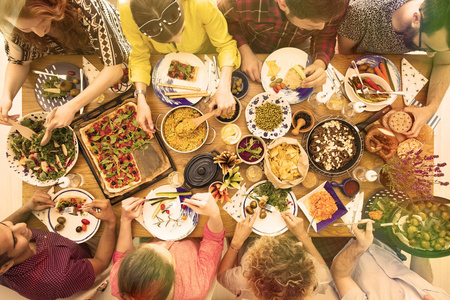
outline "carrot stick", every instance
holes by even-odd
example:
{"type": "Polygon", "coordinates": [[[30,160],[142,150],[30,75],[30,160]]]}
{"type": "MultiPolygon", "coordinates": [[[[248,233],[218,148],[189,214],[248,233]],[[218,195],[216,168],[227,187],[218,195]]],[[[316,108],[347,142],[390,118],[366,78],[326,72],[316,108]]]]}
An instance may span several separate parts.
{"type": "Polygon", "coordinates": [[[390,72],[388,68],[387,69],[387,64],[386,60],[382,60],[384,61],[382,62],[385,67],[385,68],[387,72],[387,77],[389,81],[388,81],[393,91],[394,89],[395,91],[395,86],[394,86],[390,72]]]}
{"type": "Polygon", "coordinates": [[[376,74],[377,75],[382,78],[388,83],[389,83],[389,82],[382,72],[379,67],[375,67],[374,70],[376,74]]]}
{"type": "MultiPolygon", "coordinates": [[[[379,66],[380,66],[380,69],[383,74],[386,81],[389,85],[391,85],[389,81],[388,73],[387,72],[386,67],[382,61],[379,66]]],[[[391,87],[392,89],[392,86],[391,87]]]]}

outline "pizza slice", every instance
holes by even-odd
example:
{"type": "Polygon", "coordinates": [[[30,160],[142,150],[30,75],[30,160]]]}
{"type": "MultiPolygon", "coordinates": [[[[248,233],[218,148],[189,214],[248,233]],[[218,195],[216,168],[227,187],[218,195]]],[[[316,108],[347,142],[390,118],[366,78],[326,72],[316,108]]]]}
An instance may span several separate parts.
{"type": "Polygon", "coordinates": [[[131,103],[127,103],[105,116],[83,128],[80,131],[83,143],[85,144],[101,176],[107,190],[112,193],[118,193],[132,186],[139,184],[142,180],[141,175],[132,152],[136,149],[144,149],[146,144],[150,143],[153,135],[145,133],[139,126],[136,120],[136,114],[137,108],[135,104],[131,103]]]}
{"type": "Polygon", "coordinates": [[[177,60],[172,60],[168,70],[168,75],[170,78],[183,80],[193,82],[195,82],[198,74],[199,68],[191,65],[187,63],[183,63],[177,60]]]}

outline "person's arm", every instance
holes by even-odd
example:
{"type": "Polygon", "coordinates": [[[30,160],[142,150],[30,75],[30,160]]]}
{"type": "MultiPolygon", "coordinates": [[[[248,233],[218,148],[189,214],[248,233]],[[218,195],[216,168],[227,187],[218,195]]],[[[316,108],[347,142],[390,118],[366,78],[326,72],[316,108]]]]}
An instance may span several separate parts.
{"type": "MultiPolygon", "coordinates": [[[[6,74],[2,92],[0,107],[0,113],[3,120],[2,122],[0,119],[0,124],[7,125],[11,125],[3,121],[7,120],[9,110],[11,109],[13,100],[21,88],[25,81],[27,77],[30,67],[30,63],[25,63],[21,65],[8,62],[6,69],[6,74]]],[[[14,118],[13,119],[17,120],[18,115],[14,116],[10,116],[14,118]]]]}
{"type": "Polygon", "coordinates": [[[412,254],[411,259],[410,269],[426,280],[431,284],[433,283],[433,274],[430,262],[428,258],[426,258],[418,257],[413,255],[412,254]]]}
{"type": "Polygon", "coordinates": [[[80,109],[88,104],[99,96],[112,85],[118,81],[123,75],[122,64],[111,66],[105,66],[92,83],[77,96],[75,98],[58,108],[54,117],[50,122],[48,126],[49,130],[69,126],[75,115],[80,109]]]}
{"type": "Polygon", "coordinates": [[[244,44],[239,47],[239,51],[241,55],[242,60],[241,65],[241,70],[249,76],[252,81],[262,82],[261,81],[261,76],[262,62],[254,53],[248,44],[244,44]]]}
{"type": "Polygon", "coordinates": [[[132,197],[122,201],[122,209],[119,234],[116,249],[117,252],[126,252],[134,249],[132,238],[132,231],[131,226],[132,220],[136,219],[142,213],[143,205],[145,199],[141,198],[136,198],[132,197]]]}
{"type": "Polygon", "coordinates": [[[338,48],[339,54],[348,55],[353,54],[355,53],[354,49],[357,44],[358,43],[354,41],[341,35],[338,35],[338,48]]]}
{"type": "Polygon", "coordinates": [[[238,262],[237,262],[239,251],[242,246],[252,232],[253,225],[257,218],[258,212],[255,212],[253,215],[247,214],[246,218],[241,222],[237,223],[234,234],[233,238],[222,260],[219,265],[217,273],[217,279],[219,279],[224,272],[235,267],[238,262]]]}
{"type": "MultiPolygon", "coordinates": [[[[143,130],[148,133],[153,133],[156,131],[154,127],[154,124],[152,120],[151,111],[150,107],[148,103],[145,95],[141,93],[137,95],[137,103],[138,107],[136,119],[143,130]]],[[[135,82],[136,90],[138,91],[140,90],[145,91],[147,90],[147,86],[145,83],[139,82],[135,82]]]]}
{"type": "Polygon", "coordinates": [[[331,267],[331,271],[336,288],[341,298],[353,288],[359,289],[359,288],[355,281],[350,276],[352,270],[355,264],[360,257],[369,247],[373,241],[373,228],[372,221],[368,220],[365,220],[366,226],[366,230],[358,229],[358,224],[355,224],[352,229],[356,237],[356,241],[341,252],[334,260],[331,267]]]}
{"type": "Polygon", "coordinates": [[[84,205],[83,208],[84,209],[98,219],[105,223],[105,227],[102,235],[99,242],[94,258],[90,259],[89,260],[93,267],[96,276],[102,273],[110,264],[114,249],[116,240],[115,228],[116,222],[116,218],[110,202],[108,199],[100,200],[94,199],[92,202],[84,205]]]}
{"type": "Polygon", "coordinates": [[[209,106],[211,112],[213,110],[215,105],[217,105],[217,109],[216,116],[220,116],[222,114],[227,114],[235,108],[235,101],[231,91],[231,80],[233,69],[233,67],[229,66],[225,66],[221,68],[221,76],[219,84],[215,93],[211,98],[211,102],[209,106]]]}
{"type": "Polygon", "coordinates": [[[37,190],[29,201],[20,208],[2,221],[9,221],[15,224],[25,222],[28,218],[32,210],[40,211],[49,208],[54,207],[55,203],[51,199],[51,198],[47,193],[42,190],[37,190]]]}
{"type": "Polygon", "coordinates": [[[325,265],[327,265],[323,258],[314,245],[311,238],[305,230],[304,223],[303,219],[295,216],[291,213],[287,212],[281,213],[281,215],[286,224],[288,228],[297,238],[303,245],[307,252],[313,256],[316,260],[325,265]]]}
{"type": "Polygon", "coordinates": [[[414,122],[412,127],[408,132],[404,133],[408,138],[416,137],[419,133],[423,125],[425,125],[429,118],[433,116],[438,109],[450,85],[450,50],[445,52],[440,52],[435,55],[433,61],[433,67],[431,73],[428,90],[426,106],[422,107],[411,106],[404,109],[405,111],[413,114],[414,118],[414,122]]]}

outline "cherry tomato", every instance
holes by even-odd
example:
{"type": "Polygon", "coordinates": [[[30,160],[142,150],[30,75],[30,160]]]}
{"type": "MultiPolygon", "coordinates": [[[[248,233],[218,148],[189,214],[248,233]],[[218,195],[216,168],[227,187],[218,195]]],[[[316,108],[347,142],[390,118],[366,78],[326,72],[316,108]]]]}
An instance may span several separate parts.
{"type": "Polygon", "coordinates": [[[91,224],[90,223],[90,221],[86,219],[83,219],[81,220],[82,224],[87,225],[91,224]]]}
{"type": "Polygon", "coordinates": [[[75,73],[74,71],[68,71],[67,74],[72,76],[76,74],[75,73]]]}
{"type": "Polygon", "coordinates": [[[160,208],[162,209],[160,210],[164,210],[165,206],[165,204],[161,204],[160,208]]]}
{"type": "Polygon", "coordinates": [[[272,88],[274,89],[273,90],[277,93],[279,92],[279,88],[276,86],[272,88]]]}
{"type": "Polygon", "coordinates": [[[186,207],[186,205],[184,203],[182,206],[183,211],[186,207]]]}
{"type": "Polygon", "coordinates": [[[168,210],[165,211],[167,212],[165,213],[170,214],[170,211],[168,210]]]}
{"type": "Polygon", "coordinates": [[[87,226],[88,225],[84,224],[82,226],[82,231],[87,231],[87,226]]]}

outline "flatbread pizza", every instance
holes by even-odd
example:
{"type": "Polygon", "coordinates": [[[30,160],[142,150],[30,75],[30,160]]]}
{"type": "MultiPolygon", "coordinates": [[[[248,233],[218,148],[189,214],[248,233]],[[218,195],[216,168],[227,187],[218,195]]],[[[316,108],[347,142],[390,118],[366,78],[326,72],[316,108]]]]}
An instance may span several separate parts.
{"type": "Polygon", "coordinates": [[[128,103],[119,107],[112,112],[100,118],[94,122],[80,129],[80,133],[82,140],[94,162],[100,174],[107,191],[114,193],[120,192],[132,186],[139,184],[142,180],[140,172],[132,152],[136,149],[144,149],[154,135],[145,133],[140,127],[136,119],[137,106],[133,103],[128,103]]]}
{"type": "Polygon", "coordinates": [[[170,78],[183,80],[193,82],[195,82],[199,71],[199,67],[193,66],[187,63],[184,63],[177,60],[172,60],[168,70],[168,74],[167,74],[170,78]]]}

